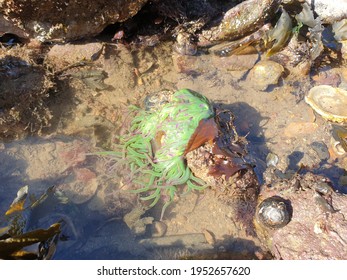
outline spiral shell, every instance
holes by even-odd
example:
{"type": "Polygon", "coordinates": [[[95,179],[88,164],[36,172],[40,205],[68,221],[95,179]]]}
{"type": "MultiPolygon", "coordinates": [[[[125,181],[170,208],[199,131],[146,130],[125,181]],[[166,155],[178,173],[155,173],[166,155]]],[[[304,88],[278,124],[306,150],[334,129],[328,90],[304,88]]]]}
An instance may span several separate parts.
{"type": "Polygon", "coordinates": [[[288,224],[291,218],[291,212],[289,208],[288,203],[282,198],[277,196],[273,196],[266,199],[261,202],[258,206],[256,212],[256,218],[257,222],[261,225],[269,228],[276,229],[281,228],[288,224]]]}

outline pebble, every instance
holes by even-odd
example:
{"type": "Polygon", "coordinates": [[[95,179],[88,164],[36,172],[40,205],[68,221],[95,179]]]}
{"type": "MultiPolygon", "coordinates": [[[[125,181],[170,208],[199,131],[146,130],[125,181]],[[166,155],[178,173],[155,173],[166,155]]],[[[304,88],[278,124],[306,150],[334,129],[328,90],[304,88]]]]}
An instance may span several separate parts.
{"type": "Polygon", "coordinates": [[[214,245],[216,242],[215,235],[210,231],[205,229],[204,231],[203,229],[203,233],[208,244],[214,245]]]}
{"type": "Polygon", "coordinates": [[[347,176],[345,175],[340,177],[338,182],[339,186],[347,187],[347,176]]]}
{"type": "Polygon", "coordinates": [[[310,144],[310,145],[315,152],[317,153],[318,157],[322,160],[328,160],[330,157],[329,150],[327,146],[324,142],[320,141],[316,141],[310,144]]]}
{"type": "Polygon", "coordinates": [[[165,235],[167,230],[167,226],[164,222],[158,221],[154,221],[152,225],[151,226],[152,237],[161,237],[165,235]]]}
{"type": "Polygon", "coordinates": [[[269,153],[266,158],[266,163],[268,167],[271,166],[276,167],[277,163],[278,163],[279,159],[277,155],[273,153],[269,153]]]}
{"type": "Polygon", "coordinates": [[[284,69],[282,65],[276,62],[268,60],[264,61],[261,61],[254,66],[253,68],[250,72],[248,77],[252,85],[255,89],[263,91],[267,90],[270,85],[276,85],[284,72],[284,69]]]}

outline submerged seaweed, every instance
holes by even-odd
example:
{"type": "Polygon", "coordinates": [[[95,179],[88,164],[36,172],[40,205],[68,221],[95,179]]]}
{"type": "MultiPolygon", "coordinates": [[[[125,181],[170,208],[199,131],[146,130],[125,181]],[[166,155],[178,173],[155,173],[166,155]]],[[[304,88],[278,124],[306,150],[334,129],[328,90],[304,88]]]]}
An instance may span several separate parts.
{"type": "Polygon", "coordinates": [[[312,61],[319,57],[323,50],[322,35],[324,28],[321,21],[320,17],[318,17],[314,18],[314,14],[311,8],[307,3],[303,3],[302,6],[302,11],[298,14],[295,17],[299,25],[304,25],[308,26],[309,34],[309,39],[312,45],[310,52],[310,56],[312,61]]]}
{"type": "Polygon", "coordinates": [[[267,56],[270,56],[282,49],[287,43],[291,35],[292,31],[292,22],[290,17],[288,13],[283,9],[282,8],[282,13],[278,21],[273,29],[268,32],[266,41],[266,45],[270,44],[271,43],[273,44],[271,48],[267,51],[267,56]]]}
{"type": "Polygon", "coordinates": [[[190,146],[189,141],[199,125],[200,121],[211,118],[215,115],[213,109],[207,98],[193,91],[186,89],[182,89],[167,97],[164,101],[155,103],[147,102],[152,105],[146,110],[135,107],[133,107],[135,116],[132,120],[128,133],[120,138],[118,147],[118,151],[108,153],[121,157],[118,163],[125,168],[122,169],[131,174],[127,176],[130,184],[135,186],[133,192],[141,194],[140,199],[146,201],[152,201],[149,207],[153,207],[158,202],[161,197],[165,197],[165,203],[163,208],[162,215],[167,206],[173,201],[178,187],[182,185],[187,185],[187,191],[194,190],[202,190],[207,186],[204,181],[194,176],[186,164],[184,157],[187,147],[190,146]]]}
{"type": "Polygon", "coordinates": [[[62,220],[49,226],[47,229],[41,228],[32,228],[31,223],[34,216],[47,214],[47,207],[54,206],[53,199],[56,199],[58,203],[67,203],[66,198],[55,192],[55,188],[53,187],[48,188],[44,194],[36,200],[32,200],[26,207],[28,195],[28,186],[24,186],[17,192],[17,196],[13,201],[4,215],[0,217],[0,259],[51,259],[54,255],[57,244],[60,238],[64,221],[62,220]]]}
{"type": "Polygon", "coordinates": [[[316,25],[316,21],[315,21],[313,12],[310,7],[307,3],[303,3],[302,7],[302,11],[298,14],[295,17],[298,23],[301,23],[310,27],[311,28],[312,28],[316,25]]]}

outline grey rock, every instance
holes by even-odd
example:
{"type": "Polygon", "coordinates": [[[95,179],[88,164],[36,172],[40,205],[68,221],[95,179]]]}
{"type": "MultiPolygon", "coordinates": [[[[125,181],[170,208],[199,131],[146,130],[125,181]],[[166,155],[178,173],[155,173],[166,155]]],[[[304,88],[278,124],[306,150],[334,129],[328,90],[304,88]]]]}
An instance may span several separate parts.
{"type": "Polygon", "coordinates": [[[342,19],[347,18],[347,0],[332,1],[330,0],[306,0],[306,1],[312,8],[312,4],[314,5],[313,8],[314,10],[318,15],[321,19],[323,23],[327,24],[331,24],[342,19]]]}
{"type": "Polygon", "coordinates": [[[330,156],[329,151],[327,146],[324,142],[320,141],[316,141],[312,143],[310,145],[312,148],[317,154],[321,160],[325,160],[329,159],[330,156]]]}

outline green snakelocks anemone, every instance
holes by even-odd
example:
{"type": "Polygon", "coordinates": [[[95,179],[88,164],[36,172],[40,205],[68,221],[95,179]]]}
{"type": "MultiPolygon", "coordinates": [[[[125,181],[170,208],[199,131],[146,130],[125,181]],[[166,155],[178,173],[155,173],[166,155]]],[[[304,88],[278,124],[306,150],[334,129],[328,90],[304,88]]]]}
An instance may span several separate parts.
{"type": "Polygon", "coordinates": [[[207,98],[195,92],[186,89],[182,89],[173,94],[170,101],[163,104],[159,104],[147,110],[135,108],[135,116],[132,121],[128,133],[120,138],[120,145],[122,152],[122,160],[126,165],[135,179],[131,181],[139,186],[134,192],[142,194],[141,200],[152,200],[150,207],[154,206],[162,196],[166,196],[166,203],[164,204],[163,211],[173,199],[178,186],[186,184],[188,192],[193,189],[200,190],[206,187],[205,182],[200,179],[195,177],[187,166],[184,159],[184,153],[191,136],[195,131],[202,119],[207,119],[214,116],[213,108],[207,98]],[[159,145],[153,149],[153,143],[159,141],[159,145]]]}

